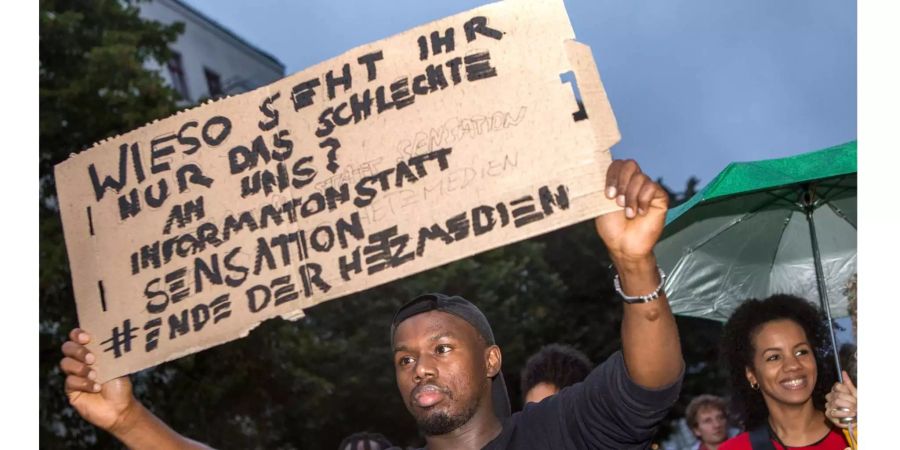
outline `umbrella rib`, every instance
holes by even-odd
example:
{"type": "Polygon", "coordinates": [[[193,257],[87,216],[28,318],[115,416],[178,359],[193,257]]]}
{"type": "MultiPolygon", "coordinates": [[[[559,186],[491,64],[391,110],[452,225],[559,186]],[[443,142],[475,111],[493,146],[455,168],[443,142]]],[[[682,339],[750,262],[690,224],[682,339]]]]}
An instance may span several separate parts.
{"type": "MultiPolygon", "coordinates": [[[[788,226],[792,219],[793,214],[789,214],[784,222],[775,247],[775,251],[773,252],[771,260],[769,265],[769,269],[768,273],[771,274],[774,269],[775,264],[778,254],[778,250],[783,239],[785,234],[785,230],[788,226]]],[[[769,283],[771,283],[771,275],[770,277],[769,283]]],[[[771,288],[771,284],[769,287],[771,288]]]]}
{"type": "Polygon", "coordinates": [[[777,194],[772,191],[765,192],[765,194],[775,198],[777,200],[782,200],[792,206],[797,206],[797,201],[788,197],[786,194],[777,194]]]}
{"type": "Polygon", "coordinates": [[[839,208],[831,202],[827,202],[827,204],[836,215],[841,218],[849,224],[854,230],[858,229],[856,223],[849,218],[843,210],[839,208]]]}
{"type": "Polygon", "coordinates": [[[739,217],[734,219],[721,227],[705,239],[699,242],[688,250],[691,252],[700,248],[719,235],[746,219],[753,216],[762,209],[770,205],[779,199],[782,199],[779,196],[772,194],[773,199],[767,202],[764,202],[754,209],[743,214],[739,217]]]}
{"type": "MultiPolygon", "coordinates": [[[[840,184],[843,180],[849,177],[851,175],[844,175],[832,180],[834,183],[820,183],[819,186],[828,187],[819,198],[829,198],[833,191],[837,189],[843,189],[838,191],[836,195],[846,191],[854,189],[846,185],[840,184]]],[[[826,200],[822,202],[827,204],[835,214],[849,224],[856,230],[857,228],[856,223],[849,218],[844,211],[832,203],[831,201],[826,200]]]]}
{"type": "Polygon", "coordinates": [[[850,187],[840,184],[844,179],[848,178],[848,175],[841,176],[827,181],[829,182],[820,181],[816,182],[816,186],[828,188],[818,196],[820,199],[824,198],[828,198],[832,191],[843,188],[849,191],[850,187]]]}
{"type": "Polygon", "coordinates": [[[835,178],[828,179],[817,182],[819,186],[827,187],[829,189],[824,192],[823,196],[829,195],[833,189],[840,188],[850,189],[850,187],[840,183],[844,180],[855,174],[855,173],[851,174],[846,174],[839,176],[835,178]]]}
{"type": "Polygon", "coordinates": [[[688,249],[691,252],[700,248],[719,235],[724,232],[731,228],[750,216],[755,215],[756,211],[751,211],[753,212],[748,212],[733,220],[724,225],[710,235],[705,239],[699,242],[694,246],[688,249]]]}

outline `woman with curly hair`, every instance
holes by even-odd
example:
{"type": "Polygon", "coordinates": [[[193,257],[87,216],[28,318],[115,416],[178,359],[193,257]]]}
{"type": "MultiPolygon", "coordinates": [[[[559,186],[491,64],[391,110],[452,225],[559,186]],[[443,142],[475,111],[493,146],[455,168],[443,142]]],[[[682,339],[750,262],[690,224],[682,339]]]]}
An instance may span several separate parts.
{"type": "MultiPolygon", "coordinates": [[[[841,417],[856,415],[856,398],[845,390],[841,390],[841,403],[850,406],[847,411],[830,411],[826,414],[826,395],[835,381],[833,360],[829,357],[830,348],[827,325],[815,307],[803,299],[788,295],[775,295],[763,300],[748,300],[737,309],[724,326],[721,347],[721,355],[728,369],[732,386],[734,406],[747,431],[722,444],[720,450],[800,449],[843,450],[849,446],[840,428],[835,426],[841,417]]],[[[853,385],[847,376],[844,382],[853,385]]]]}

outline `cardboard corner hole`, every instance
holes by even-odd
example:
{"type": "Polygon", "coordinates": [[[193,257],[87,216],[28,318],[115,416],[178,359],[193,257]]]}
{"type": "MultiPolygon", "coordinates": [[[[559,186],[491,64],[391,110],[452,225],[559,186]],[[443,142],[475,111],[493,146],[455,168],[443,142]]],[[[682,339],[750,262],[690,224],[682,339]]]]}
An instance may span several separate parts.
{"type": "Polygon", "coordinates": [[[589,48],[576,41],[561,0],[538,2],[500,2],[473,9],[358,48],[253,91],[208,102],[103,141],[55,166],[55,173],[80,325],[95,338],[88,346],[104,381],[245,336],[265,319],[299,320],[305,308],[619,209],[602,194],[610,148],[620,137],[589,48]]]}

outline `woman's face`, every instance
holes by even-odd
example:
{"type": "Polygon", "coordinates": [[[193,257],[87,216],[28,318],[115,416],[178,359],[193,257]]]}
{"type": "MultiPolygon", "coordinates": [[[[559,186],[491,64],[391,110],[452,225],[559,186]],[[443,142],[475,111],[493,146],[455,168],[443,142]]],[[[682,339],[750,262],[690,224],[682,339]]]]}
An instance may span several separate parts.
{"type": "Polygon", "coordinates": [[[764,323],[752,339],[754,351],[753,368],[746,368],[747,379],[752,384],[758,383],[767,405],[771,408],[772,404],[793,405],[800,405],[810,400],[817,381],[817,367],[813,350],[802,327],[794,321],[787,319],[781,319],[764,323]]]}

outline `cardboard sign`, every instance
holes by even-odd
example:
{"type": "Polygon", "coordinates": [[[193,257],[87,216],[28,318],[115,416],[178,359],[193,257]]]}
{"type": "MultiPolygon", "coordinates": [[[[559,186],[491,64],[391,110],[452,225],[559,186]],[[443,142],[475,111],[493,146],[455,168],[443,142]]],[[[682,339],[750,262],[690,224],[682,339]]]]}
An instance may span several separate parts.
{"type": "Polygon", "coordinates": [[[92,335],[100,382],[238,338],[267,318],[301,318],[304,308],[619,209],[602,195],[610,148],[620,137],[589,48],[575,40],[562,0],[524,1],[507,0],[468,11],[359,48],[253,91],[197,107],[104,141],[56,166],[56,179],[80,325],[92,335]]]}

